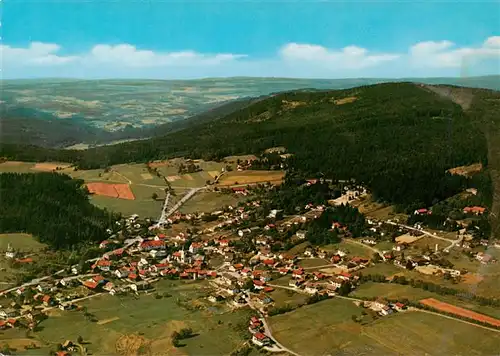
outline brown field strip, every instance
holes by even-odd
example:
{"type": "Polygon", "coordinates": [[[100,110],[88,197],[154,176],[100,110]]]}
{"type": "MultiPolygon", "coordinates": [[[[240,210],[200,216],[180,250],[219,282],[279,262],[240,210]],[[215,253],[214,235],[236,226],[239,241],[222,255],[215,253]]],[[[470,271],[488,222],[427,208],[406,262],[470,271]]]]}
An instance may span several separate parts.
{"type": "Polygon", "coordinates": [[[285,175],[284,171],[245,171],[241,172],[231,172],[227,174],[222,176],[219,182],[220,186],[228,186],[242,184],[252,184],[270,182],[274,184],[281,183],[285,175]]]}
{"type": "Polygon", "coordinates": [[[437,300],[433,298],[421,299],[420,303],[435,309],[441,311],[463,317],[485,323],[487,323],[493,326],[500,327],[500,320],[498,319],[474,312],[470,310],[459,307],[437,300]]]}
{"type": "Polygon", "coordinates": [[[124,199],[129,200],[135,200],[135,197],[128,184],[115,184],[96,182],[91,183],[86,183],[87,188],[91,194],[94,194],[104,196],[124,199]]]}
{"type": "Polygon", "coordinates": [[[47,162],[43,163],[36,163],[32,168],[33,170],[44,171],[48,171],[48,172],[57,170],[59,167],[59,169],[63,169],[67,168],[71,166],[71,164],[64,163],[58,164],[60,163],[52,163],[47,162]]]}
{"type": "Polygon", "coordinates": [[[108,324],[108,323],[121,319],[118,317],[115,317],[111,318],[103,320],[98,321],[97,324],[100,325],[108,324]]]}

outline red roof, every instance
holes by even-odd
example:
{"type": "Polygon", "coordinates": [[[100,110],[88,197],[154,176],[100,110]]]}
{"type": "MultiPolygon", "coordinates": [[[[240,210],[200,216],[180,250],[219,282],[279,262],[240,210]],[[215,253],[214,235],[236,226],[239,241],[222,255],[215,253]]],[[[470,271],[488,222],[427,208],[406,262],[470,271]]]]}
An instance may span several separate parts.
{"type": "Polygon", "coordinates": [[[270,286],[264,288],[264,292],[270,292],[274,291],[274,288],[272,287],[268,287],[270,286]]]}
{"type": "Polygon", "coordinates": [[[0,327],[4,327],[7,323],[6,321],[0,320],[0,327]]]}
{"type": "Polygon", "coordinates": [[[242,192],[246,191],[246,189],[242,187],[233,187],[232,190],[236,192],[236,191],[240,191],[242,192]]]}
{"type": "Polygon", "coordinates": [[[152,240],[148,240],[150,241],[144,241],[141,245],[141,247],[162,247],[164,246],[164,242],[162,241],[152,240]]]}
{"type": "Polygon", "coordinates": [[[235,264],[234,267],[236,269],[241,269],[245,266],[243,264],[239,263],[240,264],[235,264]]]}
{"type": "Polygon", "coordinates": [[[104,277],[100,275],[99,275],[92,277],[93,281],[98,282],[103,281],[104,279],[104,277]]]}
{"type": "Polygon", "coordinates": [[[292,272],[294,275],[302,275],[304,272],[305,271],[301,269],[297,269],[292,272]]]}
{"type": "Polygon", "coordinates": [[[164,234],[158,234],[158,238],[162,239],[166,238],[166,235],[164,234]]]}
{"type": "Polygon", "coordinates": [[[33,261],[33,259],[31,258],[26,258],[22,259],[17,259],[16,262],[21,263],[32,263],[33,261]]]}
{"type": "Polygon", "coordinates": [[[17,323],[17,319],[12,318],[8,318],[10,319],[7,319],[7,323],[13,325],[15,325],[17,323]]]}
{"type": "Polygon", "coordinates": [[[165,268],[169,267],[169,264],[167,263],[163,263],[159,264],[156,264],[155,267],[159,269],[165,268]]]}
{"type": "Polygon", "coordinates": [[[417,212],[420,213],[426,213],[428,210],[424,208],[420,208],[422,209],[418,209],[417,212]]]}
{"type": "Polygon", "coordinates": [[[267,338],[268,337],[264,334],[259,332],[257,333],[256,334],[255,332],[254,337],[259,340],[263,340],[267,338]]]}
{"type": "Polygon", "coordinates": [[[253,276],[258,276],[262,274],[264,272],[260,270],[254,270],[252,273],[253,276]]]}
{"type": "Polygon", "coordinates": [[[111,261],[105,260],[100,260],[97,262],[97,266],[109,266],[111,265],[111,261]]]}
{"type": "Polygon", "coordinates": [[[264,286],[265,284],[265,282],[258,280],[253,280],[254,285],[259,286],[264,286]]]}
{"type": "Polygon", "coordinates": [[[261,323],[260,319],[254,316],[252,316],[250,320],[252,323],[261,323]]]}
{"type": "Polygon", "coordinates": [[[50,301],[51,297],[48,295],[44,295],[42,299],[42,300],[44,303],[48,303],[50,301]]]}
{"type": "Polygon", "coordinates": [[[272,265],[274,264],[274,260],[272,259],[267,259],[262,262],[266,265],[272,265]]]}
{"type": "Polygon", "coordinates": [[[130,273],[128,276],[128,278],[133,280],[137,278],[138,277],[137,274],[133,273],[130,273]]]}
{"type": "Polygon", "coordinates": [[[86,281],[82,284],[85,286],[91,289],[95,289],[96,288],[98,284],[96,282],[90,281],[86,281]]]}

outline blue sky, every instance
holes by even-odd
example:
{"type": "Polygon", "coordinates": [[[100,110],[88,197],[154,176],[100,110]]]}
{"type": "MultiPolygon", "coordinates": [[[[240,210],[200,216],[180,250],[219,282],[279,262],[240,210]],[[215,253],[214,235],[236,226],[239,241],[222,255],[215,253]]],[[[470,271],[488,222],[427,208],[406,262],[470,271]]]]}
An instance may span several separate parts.
{"type": "Polygon", "coordinates": [[[267,76],[336,78],[349,77],[391,77],[479,75],[500,73],[500,11],[498,2],[420,1],[236,1],[173,1],[145,0],[97,1],[3,0],[2,19],[2,70],[4,78],[33,77],[62,77],[100,78],[113,77],[162,78],[191,78],[217,76],[267,76]]]}

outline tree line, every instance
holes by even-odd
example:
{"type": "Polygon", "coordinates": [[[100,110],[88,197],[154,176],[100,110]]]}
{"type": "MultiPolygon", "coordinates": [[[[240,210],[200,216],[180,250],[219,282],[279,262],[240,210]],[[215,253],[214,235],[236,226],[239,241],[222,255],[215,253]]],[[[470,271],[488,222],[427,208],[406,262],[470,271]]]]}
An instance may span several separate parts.
{"type": "Polygon", "coordinates": [[[83,180],[75,180],[66,175],[51,173],[22,174],[18,173],[2,173],[0,177],[0,194],[2,201],[0,208],[0,232],[5,233],[26,232],[34,235],[43,243],[55,248],[65,248],[91,241],[102,241],[107,235],[106,230],[111,227],[118,216],[91,204],[88,198],[89,192],[83,184],[83,180]]]}

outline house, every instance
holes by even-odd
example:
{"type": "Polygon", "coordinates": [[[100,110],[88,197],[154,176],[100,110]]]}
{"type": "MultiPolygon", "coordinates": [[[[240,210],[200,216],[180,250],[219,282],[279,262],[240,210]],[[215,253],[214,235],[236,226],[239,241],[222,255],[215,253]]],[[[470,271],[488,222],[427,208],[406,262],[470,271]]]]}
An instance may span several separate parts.
{"type": "Polygon", "coordinates": [[[260,332],[258,332],[254,334],[252,338],[252,342],[258,346],[265,346],[270,344],[270,339],[264,334],[260,332]]]}
{"type": "Polygon", "coordinates": [[[111,261],[103,259],[100,260],[98,260],[94,266],[98,268],[102,271],[110,271],[111,261]]]}
{"type": "Polygon", "coordinates": [[[93,281],[85,281],[84,280],[83,285],[86,287],[92,290],[94,290],[98,287],[98,283],[97,283],[93,281]]]}
{"type": "Polygon", "coordinates": [[[483,252],[478,252],[476,255],[476,259],[482,263],[485,264],[490,263],[495,261],[493,257],[494,256],[488,255],[490,254],[486,254],[483,252]]]}
{"type": "Polygon", "coordinates": [[[7,319],[7,318],[16,317],[18,314],[17,310],[12,308],[6,308],[8,309],[4,309],[0,310],[0,318],[7,319]]]}
{"type": "Polygon", "coordinates": [[[123,278],[127,277],[130,272],[130,269],[128,268],[122,268],[114,271],[114,274],[119,278],[123,278]]]}
{"type": "Polygon", "coordinates": [[[189,252],[193,254],[200,252],[203,248],[203,246],[202,244],[197,242],[192,242],[189,248],[189,252]]]}
{"type": "Polygon", "coordinates": [[[52,304],[52,300],[50,296],[48,295],[44,295],[42,299],[42,301],[43,305],[48,306],[52,304]]]}
{"type": "Polygon", "coordinates": [[[471,207],[466,207],[463,209],[463,213],[468,214],[483,215],[486,209],[487,208],[477,206],[473,206],[471,207]]]}
{"type": "Polygon", "coordinates": [[[229,246],[229,240],[219,240],[218,243],[218,245],[222,247],[226,247],[229,246]]]}
{"type": "Polygon", "coordinates": [[[335,278],[329,281],[330,285],[334,287],[334,291],[335,290],[341,287],[345,281],[346,280],[344,280],[340,278],[335,278]]]}
{"type": "Polygon", "coordinates": [[[398,252],[402,251],[406,248],[405,244],[398,244],[394,246],[393,246],[392,250],[394,251],[398,251],[398,252]]]}
{"type": "Polygon", "coordinates": [[[414,211],[414,215],[430,215],[431,213],[431,211],[425,208],[420,208],[422,209],[418,209],[414,211]]]}
{"type": "Polygon", "coordinates": [[[316,284],[315,284],[310,283],[306,285],[304,289],[305,292],[310,294],[314,294],[318,293],[318,289],[316,284]]]}
{"type": "Polygon", "coordinates": [[[140,249],[143,250],[148,251],[161,249],[165,249],[165,243],[164,241],[148,240],[149,241],[145,241],[140,244],[140,249]]]}
{"type": "Polygon", "coordinates": [[[274,265],[275,263],[274,259],[265,259],[264,261],[263,259],[263,264],[270,267],[274,265]]]}
{"type": "Polygon", "coordinates": [[[258,245],[267,245],[268,243],[268,241],[267,237],[261,236],[256,238],[255,243],[258,245]]]}
{"type": "Polygon", "coordinates": [[[106,248],[109,243],[109,241],[107,240],[102,241],[99,245],[99,248],[103,249],[106,248]]]}
{"type": "Polygon", "coordinates": [[[380,315],[385,316],[390,314],[394,311],[387,305],[383,307],[379,312],[380,315]]]}
{"type": "Polygon", "coordinates": [[[297,231],[296,236],[300,239],[305,239],[306,237],[306,232],[304,231],[297,231]]]}
{"type": "Polygon", "coordinates": [[[354,256],[350,261],[350,262],[355,264],[358,265],[367,263],[369,260],[366,258],[361,257],[357,256],[354,256]]]}
{"type": "Polygon", "coordinates": [[[264,288],[266,284],[266,282],[259,280],[253,280],[254,288],[257,289],[264,289],[264,288]]]}
{"type": "Polygon", "coordinates": [[[350,274],[346,272],[341,272],[343,273],[340,273],[337,277],[342,280],[345,281],[349,281],[351,280],[353,276],[350,274]]]}
{"type": "Polygon", "coordinates": [[[394,304],[394,309],[399,312],[401,312],[407,310],[407,308],[405,304],[398,302],[394,304]]]}
{"type": "Polygon", "coordinates": [[[302,285],[303,281],[301,280],[295,280],[291,279],[288,284],[289,286],[294,288],[298,288],[302,285]]]}
{"type": "Polygon", "coordinates": [[[302,278],[304,274],[305,273],[303,269],[296,269],[292,271],[292,277],[296,279],[302,278]]]}
{"type": "Polygon", "coordinates": [[[288,268],[281,268],[280,267],[279,272],[281,275],[285,275],[288,274],[289,270],[288,268]]]}
{"type": "Polygon", "coordinates": [[[374,239],[363,239],[361,242],[368,245],[376,245],[377,243],[378,242],[374,239]]]}

